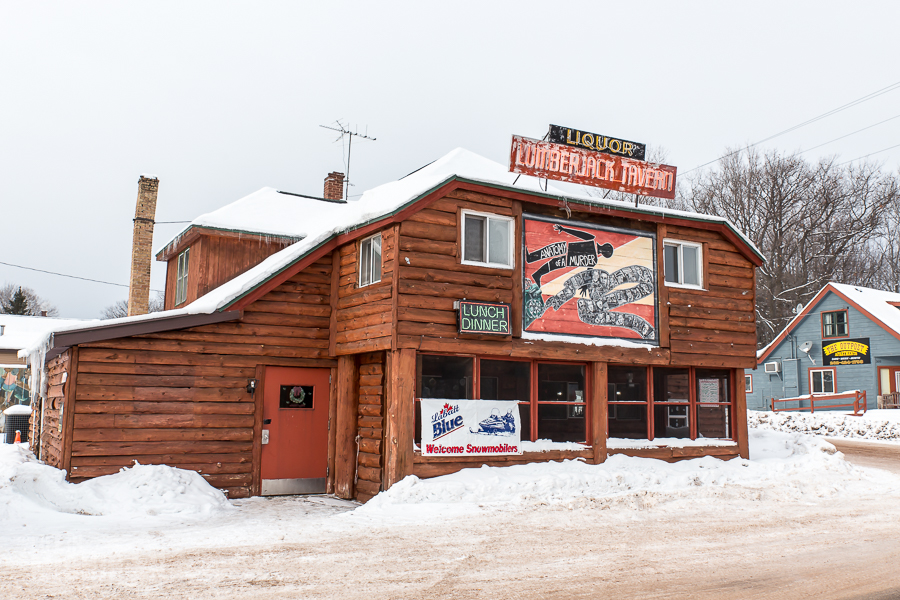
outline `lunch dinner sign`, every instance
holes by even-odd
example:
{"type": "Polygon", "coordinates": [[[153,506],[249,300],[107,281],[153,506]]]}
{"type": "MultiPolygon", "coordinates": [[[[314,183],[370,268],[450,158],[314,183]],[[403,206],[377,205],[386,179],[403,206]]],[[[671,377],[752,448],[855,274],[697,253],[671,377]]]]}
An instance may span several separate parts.
{"type": "Polygon", "coordinates": [[[421,442],[421,452],[423,456],[474,456],[497,455],[519,455],[523,454],[521,442],[521,423],[518,401],[472,400],[435,399],[424,398],[420,400],[422,417],[421,442]]]}

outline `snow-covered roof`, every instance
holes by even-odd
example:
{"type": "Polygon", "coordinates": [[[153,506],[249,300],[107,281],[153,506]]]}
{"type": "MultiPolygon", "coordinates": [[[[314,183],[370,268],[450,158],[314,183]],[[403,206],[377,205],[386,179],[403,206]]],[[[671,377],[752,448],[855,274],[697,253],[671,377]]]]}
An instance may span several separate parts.
{"type": "Polygon", "coordinates": [[[829,282],[808,302],[788,324],[776,338],[765,347],[757,352],[758,361],[764,360],[795,326],[799,324],[825,295],[829,291],[833,291],[858,307],[878,321],[888,330],[900,337],[900,294],[876,289],[833,282],[829,282]]]}
{"type": "MultiPolygon", "coordinates": [[[[543,191],[537,179],[510,173],[508,167],[459,147],[439,159],[398,180],[384,184],[364,192],[358,201],[337,203],[282,193],[272,188],[264,188],[220,209],[198,217],[190,225],[253,233],[295,237],[300,239],[181,309],[115,320],[122,324],[131,323],[130,319],[159,318],[180,314],[207,314],[222,310],[336,236],[362,227],[387,217],[414,203],[442,185],[456,179],[583,204],[592,204],[639,215],[647,214],[723,224],[742,240],[751,251],[762,257],[751,241],[725,218],[647,205],[636,206],[631,203],[598,198],[585,192],[562,191],[552,186],[543,191]]],[[[59,329],[70,331],[78,327],[59,329]]]]}
{"type": "Polygon", "coordinates": [[[23,316],[4,314],[0,314],[0,323],[3,327],[3,333],[0,337],[0,349],[9,350],[19,350],[29,347],[39,341],[53,331],[66,327],[73,326],[78,327],[90,323],[96,324],[98,320],[68,319],[34,316],[23,316]]]}

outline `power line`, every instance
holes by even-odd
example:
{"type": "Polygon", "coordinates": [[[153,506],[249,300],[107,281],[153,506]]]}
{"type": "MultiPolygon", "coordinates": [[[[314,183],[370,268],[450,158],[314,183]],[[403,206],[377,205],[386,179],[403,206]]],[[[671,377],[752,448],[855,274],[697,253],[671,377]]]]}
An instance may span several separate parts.
{"type": "Polygon", "coordinates": [[[872,125],[868,126],[847,134],[818,145],[800,152],[797,154],[803,154],[810,151],[831,143],[845,138],[855,134],[877,126],[897,118],[900,118],[900,115],[895,115],[895,116],[884,120],[872,125]]]}
{"type": "Polygon", "coordinates": [[[840,163],[835,166],[840,166],[858,160],[863,159],[876,154],[890,150],[895,148],[900,147],[900,144],[899,144],[862,156],[840,163]]]}
{"type": "MultiPolygon", "coordinates": [[[[12,267],[54,275],[91,282],[127,288],[130,287],[129,285],[104,281],[77,276],[65,274],[14,264],[0,261],[0,264],[12,267]]],[[[163,290],[159,290],[153,289],[154,292],[163,292],[163,290]]]]}
{"type": "Polygon", "coordinates": [[[900,81],[889,85],[827,112],[758,141],[738,150],[733,151],[718,158],[679,174],[683,175],[714,163],[765,142],[820,120],[889,92],[900,88],[900,81]]]}

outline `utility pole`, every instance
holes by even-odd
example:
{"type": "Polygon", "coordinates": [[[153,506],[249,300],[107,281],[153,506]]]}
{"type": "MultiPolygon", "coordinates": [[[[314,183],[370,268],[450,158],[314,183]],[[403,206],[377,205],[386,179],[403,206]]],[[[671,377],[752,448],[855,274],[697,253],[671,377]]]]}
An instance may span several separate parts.
{"type": "Polygon", "coordinates": [[[334,141],[341,141],[345,135],[349,136],[346,169],[345,188],[344,198],[349,201],[350,171],[350,163],[352,144],[352,140],[354,136],[376,142],[376,138],[368,136],[364,134],[360,134],[356,131],[352,131],[343,125],[340,120],[336,120],[337,127],[332,126],[320,125],[320,127],[339,132],[340,136],[334,141]]]}

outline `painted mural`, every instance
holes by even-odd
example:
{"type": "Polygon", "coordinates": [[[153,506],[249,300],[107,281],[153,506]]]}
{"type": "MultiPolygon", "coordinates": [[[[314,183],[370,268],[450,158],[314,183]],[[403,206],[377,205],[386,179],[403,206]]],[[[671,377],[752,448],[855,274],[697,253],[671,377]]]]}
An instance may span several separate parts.
{"type": "Polygon", "coordinates": [[[655,235],[644,232],[609,228],[584,223],[525,215],[524,226],[523,330],[534,332],[612,338],[622,338],[657,343],[655,235]]]}
{"type": "Polygon", "coordinates": [[[24,367],[0,367],[0,410],[12,405],[29,403],[30,399],[30,389],[28,384],[29,376],[28,378],[29,371],[24,367]]]}

